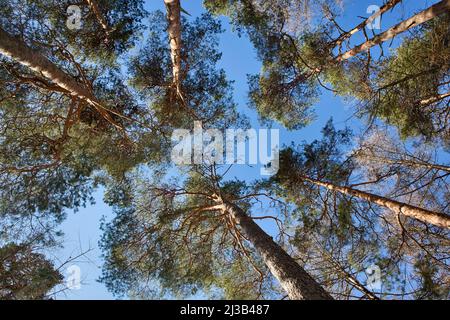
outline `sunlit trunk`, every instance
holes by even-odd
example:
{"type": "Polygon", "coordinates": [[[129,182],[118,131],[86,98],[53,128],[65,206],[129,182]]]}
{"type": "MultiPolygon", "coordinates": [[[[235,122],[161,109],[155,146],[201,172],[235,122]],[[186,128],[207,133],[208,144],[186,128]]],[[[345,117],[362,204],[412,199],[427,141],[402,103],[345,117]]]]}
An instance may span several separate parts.
{"type": "Polygon", "coordinates": [[[98,111],[104,118],[117,127],[120,128],[113,120],[110,115],[89,90],[60,69],[52,62],[38,52],[29,47],[20,39],[10,35],[1,28],[0,29],[0,54],[7,56],[19,63],[42,75],[66,91],[71,95],[86,101],[98,111]]]}
{"type": "Polygon", "coordinates": [[[334,42],[333,40],[333,45],[339,46],[342,42],[351,37],[351,36],[367,26],[367,25],[371,23],[376,19],[382,16],[384,13],[393,8],[403,0],[391,0],[379,8],[381,9],[373,14],[373,15],[366,19],[354,28],[338,37],[334,42]]]}
{"type": "Polygon", "coordinates": [[[386,31],[359,45],[350,50],[343,54],[337,57],[337,61],[342,61],[351,58],[362,52],[367,51],[372,47],[391,39],[400,34],[410,29],[426,22],[442,14],[449,12],[450,8],[450,0],[443,0],[436,4],[423,11],[412,17],[400,23],[386,31]]]}
{"type": "Polygon", "coordinates": [[[173,75],[173,80],[178,92],[180,89],[180,84],[181,62],[181,22],[180,18],[181,6],[179,0],[163,0],[166,6],[167,12],[168,26],[168,30],[171,52],[172,67],[173,75]]]}
{"type": "Polygon", "coordinates": [[[439,227],[446,228],[450,228],[450,216],[445,214],[428,210],[387,198],[348,187],[343,187],[313,179],[302,175],[300,178],[301,179],[326,188],[330,190],[337,191],[341,193],[354,196],[387,208],[398,214],[410,217],[426,223],[432,224],[439,227]]]}

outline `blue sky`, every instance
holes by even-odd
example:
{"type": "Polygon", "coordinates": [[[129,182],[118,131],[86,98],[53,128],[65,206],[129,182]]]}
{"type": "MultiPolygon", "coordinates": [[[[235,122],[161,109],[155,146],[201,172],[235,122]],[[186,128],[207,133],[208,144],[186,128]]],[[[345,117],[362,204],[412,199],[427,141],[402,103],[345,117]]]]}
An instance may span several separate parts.
{"type": "MultiPolygon", "coordinates": [[[[96,205],[81,209],[77,212],[69,212],[68,217],[61,226],[64,235],[64,248],[51,253],[55,257],[63,261],[78,254],[82,251],[93,248],[86,256],[72,262],[66,266],[77,265],[81,268],[82,284],[80,290],[70,290],[57,295],[57,299],[109,299],[114,298],[103,285],[96,281],[101,273],[101,253],[97,246],[102,232],[99,229],[101,216],[105,216],[108,221],[112,216],[111,209],[102,202],[103,194],[101,189],[95,193],[96,205]]],[[[256,58],[255,50],[245,36],[240,38],[231,29],[226,18],[220,18],[226,33],[221,35],[220,48],[223,54],[219,67],[224,68],[230,80],[235,80],[234,97],[240,111],[250,117],[253,128],[260,128],[255,112],[247,107],[247,74],[254,74],[260,71],[260,63],[256,58]]],[[[280,127],[280,144],[288,144],[292,141],[299,142],[303,140],[310,141],[320,137],[320,130],[331,117],[333,117],[335,125],[340,128],[347,125],[357,132],[362,128],[362,124],[359,120],[352,117],[353,109],[349,107],[339,98],[326,91],[315,106],[317,118],[312,124],[301,130],[288,132],[280,127]]],[[[358,23],[361,16],[369,16],[366,12],[369,5],[382,5],[383,1],[379,0],[362,1],[358,0],[352,0],[344,2],[344,15],[338,21],[345,30],[358,23]]],[[[403,5],[399,5],[393,12],[386,15],[382,22],[382,29],[385,30],[387,26],[392,26],[402,18],[407,18],[419,9],[427,7],[438,1],[428,1],[406,0],[403,5]]],[[[247,166],[235,166],[230,174],[241,179],[247,178],[252,180],[259,177],[259,167],[251,168],[247,166]]],[[[195,18],[204,11],[199,0],[182,1],[182,7],[195,18]]],[[[158,9],[164,10],[163,0],[147,0],[146,9],[150,11],[158,9]]],[[[361,42],[362,38],[355,37],[355,42],[361,42]]]]}

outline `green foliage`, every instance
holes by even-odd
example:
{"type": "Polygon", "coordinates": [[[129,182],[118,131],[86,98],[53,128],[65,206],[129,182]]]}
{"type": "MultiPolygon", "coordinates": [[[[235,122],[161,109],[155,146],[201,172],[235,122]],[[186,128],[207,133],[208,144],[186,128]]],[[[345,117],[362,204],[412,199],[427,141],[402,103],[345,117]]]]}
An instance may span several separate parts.
{"type": "Polygon", "coordinates": [[[323,5],[328,5],[329,9],[331,1],[321,1],[317,4],[307,1],[294,1],[284,0],[255,2],[244,0],[238,1],[204,1],[206,8],[216,14],[224,14],[230,17],[231,21],[240,33],[245,30],[255,47],[258,57],[262,62],[263,66],[259,75],[249,75],[249,96],[250,100],[249,105],[257,110],[261,120],[266,123],[277,121],[289,129],[298,129],[310,123],[314,118],[312,106],[317,100],[319,93],[318,76],[321,70],[331,59],[331,53],[325,41],[325,26],[313,32],[308,28],[301,29],[301,35],[297,37],[297,32],[289,30],[289,25],[306,13],[323,5]]]}
{"type": "Polygon", "coordinates": [[[450,36],[450,16],[446,15],[430,22],[423,26],[418,33],[405,39],[400,47],[395,50],[392,55],[382,61],[375,82],[378,90],[374,99],[368,102],[369,111],[375,115],[398,127],[403,137],[422,136],[430,139],[434,137],[448,138],[448,122],[445,115],[448,107],[448,97],[439,101],[427,103],[420,103],[449,91],[450,50],[449,46],[450,36]]]}
{"type": "MultiPolygon", "coordinates": [[[[335,24],[323,23],[311,28],[299,28],[293,32],[288,27],[294,12],[288,0],[261,1],[256,4],[251,1],[204,1],[206,8],[216,14],[227,15],[239,31],[245,30],[255,47],[263,66],[260,74],[249,76],[250,92],[250,105],[256,109],[264,122],[277,121],[290,129],[297,129],[308,124],[313,118],[312,107],[320,93],[319,89],[330,84],[332,91],[349,100],[356,98],[360,109],[359,115],[369,115],[369,120],[379,118],[399,128],[402,138],[421,136],[429,140],[436,138],[448,144],[448,119],[447,115],[448,99],[449,86],[448,76],[450,56],[448,43],[449,31],[449,15],[444,15],[418,27],[415,33],[406,37],[401,45],[389,55],[376,61],[373,57],[365,53],[348,60],[339,62],[335,59],[336,51],[336,36],[342,32],[335,24]]],[[[336,20],[335,9],[330,1],[319,2],[319,16],[324,15],[336,20]]],[[[311,4],[305,2],[306,7],[311,4]]]]}
{"type": "Polygon", "coordinates": [[[232,96],[232,83],[226,79],[225,72],[221,69],[217,70],[216,66],[221,57],[221,53],[217,50],[218,42],[218,34],[223,31],[219,22],[209,14],[205,14],[191,21],[182,18],[182,78],[181,85],[183,98],[177,95],[176,89],[172,84],[172,69],[169,46],[166,37],[167,20],[162,12],[158,11],[151,14],[150,34],[146,45],[131,62],[130,67],[133,77],[131,83],[150,103],[151,112],[158,121],[160,128],[163,132],[170,131],[174,128],[191,128],[194,120],[202,120],[205,125],[219,128],[233,124],[238,125],[242,120],[236,112],[232,96]]]}
{"type": "Polygon", "coordinates": [[[249,77],[250,93],[250,105],[255,108],[263,121],[276,120],[289,129],[298,129],[310,123],[314,118],[311,107],[318,98],[317,79],[318,72],[314,70],[319,67],[312,61],[310,65],[304,63],[308,56],[320,56],[312,48],[313,41],[317,39],[314,34],[309,34],[298,40],[285,33],[277,33],[272,33],[258,51],[263,58],[263,67],[259,76],[255,75],[249,77]]]}
{"type": "MultiPolygon", "coordinates": [[[[11,70],[18,67],[5,62],[0,72],[5,83],[0,94],[0,126],[1,130],[0,151],[0,179],[1,187],[0,214],[25,215],[39,212],[52,215],[58,219],[62,218],[65,208],[77,208],[93,200],[90,195],[96,184],[94,173],[102,170],[115,177],[121,177],[124,173],[141,163],[159,161],[165,151],[161,137],[155,135],[150,131],[144,131],[132,121],[126,120],[122,117],[116,117],[115,121],[125,128],[127,136],[120,132],[94,110],[80,102],[61,94],[55,94],[18,80],[11,74],[11,70]]],[[[148,121],[142,114],[142,110],[132,99],[117,74],[107,73],[95,81],[94,89],[110,109],[128,118],[138,118],[143,122],[148,121]]]]}
{"type": "MultiPolygon", "coordinates": [[[[289,243],[297,249],[305,264],[305,268],[311,268],[316,276],[324,279],[327,284],[327,290],[334,292],[339,291],[344,299],[346,290],[336,289],[348,282],[343,270],[354,270],[355,277],[363,277],[365,268],[374,263],[379,265],[381,260],[389,255],[383,252],[383,244],[378,235],[377,217],[366,205],[349,196],[327,190],[305,180],[304,176],[338,185],[345,185],[355,171],[355,163],[345,155],[350,144],[353,136],[351,131],[347,128],[336,130],[330,119],[322,130],[322,139],[285,148],[280,154],[280,169],[276,175],[270,179],[269,188],[277,195],[296,207],[291,214],[292,221],[289,225],[294,229],[294,235],[289,243]]],[[[391,275],[386,273],[385,278],[394,281],[391,275]]]]}
{"type": "MultiPolygon", "coordinates": [[[[125,294],[141,298],[160,298],[168,296],[174,296],[179,298],[190,297],[200,294],[211,297],[233,299],[247,299],[256,298],[269,291],[264,283],[258,288],[259,276],[245,257],[236,248],[235,239],[220,212],[208,208],[213,204],[207,197],[215,191],[215,183],[200,174],[191,173],[181,187],[169,184],[158,184],[143,182],[130,189],[126,183],[123,189],[133,193],[119,192],[115,202],[120,205],[115,206],[116,218],[111,222],[103,225],[104,235],[101,242],[101,246],[105,253],[105,263],[101,280],[114,293],[119,296],[125,294]]],[[[231,192],[242,190],[238,183],[224,186],[223,192],[235,197],[231,192]]],[[[261,263],[254,255],[252,250],[248,248],[250,256],[261,269],[261,263]]]]}
{"type": "Polygon", "coordinates": [[[419,256],[414,266],[419,276],[420,289],[415,295],[416,299],[426,299],[433,300],[444,299],[448,299],[449,291],[449,285],[444,282],[442,284],[442,278],[446,276],[440,275],[439,269],[432,261],[430,256],[419,256]]]}
{"type": "Polygon", "coordinates": [[[323,181],[339,184],[348,180],[354,169],[354,163],[344,157],[344,146],[349,145],[352,134],[348,128],[341,130],[335,130],[331,118],[322,130],[323,139],[305,143],[295,148],[293,146],[286,148],[280,152],[280,169],[276,175],[270,179],[273,184],[276,194],[295,204],[296,208],[295,213],[299,218],[306,230],[311,230],[320,225],[324,215],[336,214],[336,235],[344,240],[348,231],[353,225],[351,214],[352,210],[352,202],[341,195],[335,196],[330,201],[331,209],[326,202],[323,207],[317,203],[317,197],[322,197],[320,188],[303,180],[303,176],[323,181]]]}
{"type": "MultiPolygon", "coordinates": [[[[174,128],[192,128],[193,120],[202,120],[204,127],[225,128],[246,126],[246,120],[237,113],[232,94],[233,84],[217,66],[222,58],[218,46],[221,24],[209,13],[196,18],[182,17],[181,86],[174,86],[169,43],[167,37],[167,18],[162,11],[150,14],[146,43],[131,56],[130,50],[138,41],[144,28],[141,20],[147,16],[142,1],[116,0],[96,0],[110,30],[105,31],[86,2],[76,3],[82,9],[82,28],[73,31],[66,27],[68,1],[18,0],[0,0],[0,26],[50,60],[78,83],[92,92],[112,119],[106,119],[98,110],[61,89],[49,80],[8,58],[0,59],[0,242],[0,299],[45,299],[52,288],[61,283],[62,275],[38,248],[54,246],[60,234],[56,229],[68,209],[76,209],[92,202],[92,193],[99,185],[105,188],[104,201],[114,209],[115,219],[101,225],[104,232],[101,242],[105,260],[101,280],[115,295],[136,298],[199,297],[237,299],[280,298],[279,288],[250,243],[242,241],[229,218],[214,208],[214,194],[220,194],[250,214],[256,207],[275,209],[277,222],[289,233],[289,241],[279,243],[292,250],[306,270],[326,284],[329,291],[348,299],[356,291],[343,270],[364,284],[364,269],[374,263],[383,270],[383,291],[423,299],[448,298],[446,230],[440,230],[396,217],[364,201],[325,189],[305,180],[304,176],[338,185],[350,185],[355,179],[358,188],[391,189],[394,198],[445,212],[448,206],[445,175],[438,175],[436,169],[427,172],[382,164],[382,170],[355,161],[345,153],[351,144],[352,134],[348,129],[336,130],[330,120],[322,130],[322,139],[285,148],[280,154],[280,169],[275,177],[251,185],[245,181],[230,181],[202,166],[193,166],[171,173],[180,178],[167,181],[165,176],[171,144],[170,135],[174,128]],[[376,182],[366,183],[367,171],[376,182]],[[385,183],[383,175],[396,178],[385,183]],[[129,64],[119,67],[117,63],[127,60],[129,64]],[[262,192],[269,200],[260,201],[262,192]]],[[[298,14],[320,7],[319,16],[336,17],[325,6],[334,1],[252,0],[203,1],[211,14],[228,16],[239,34],[247,33],[262,64],[261,74],[249,76],[249,104],[264,122],[278,121],[288,129],[299,129],[314,120],[313,106],[319,97],[321,88],[329,85],[337,95],[358,101],[361,115],[379,118],[399,128],[403,138],[415,136],[448,140],[448,97],[435,101],[429,99],[449,92],[449,16],[442,16],[422,26],[387,57],[376,62],[368,53],[338,64],[334,57],[336,26],[328,23],[293,25],[298,14]]]]}
{"type": "Polygon", "coordinates": [[[13,34],[19,34],[32,45],[44,50],[51,48],[55,52],[59,46],[70,47],[77,58],[85,57],[98,64],[113,64],[119,56],[134,46],[143,28],[141,21],[146,15],[143,5],[143,1],[129,0],[96,0],[102,15],[109,27],[109,32],[105,32],[87,2],[80,2],[76,4],[81,9],[81,28],[72,30],[66,26],[69,16],[67,10],[73,2],[66,0],[62,1],[50,0],[0,0],[0,24],[13,34]]]}
{"type": "Polygon", "coordinates": [[[228,10],[228,8],[231,2],[227,0],[221,0],[217,1],[211,0],[207,0],[203,1],[203,4],[208,11],[216,15],[223,15],[227,14],[228,10]]]}
{"type": "Polygon", "coordinates": [[[286,148],[280,152],[280,169],[274,179],[279,182],[292,178],[292,170],[302,175],[318,179],[336,183],[346,180],[353,170],[353,162],[345,160],[344,153],[344,148],[350,144],[352,136],[350,129],[336,130],[331,118],[322,130],[323,139],[319,140],[315,140],[309,144],[305,142],[297,148],[293,146],[286,148]]]}
{"type": "Polygon", "coordinates": [[[42,299],[46,298],[49,291],[62,282],[63,278],[60,272],[56,269],[51,261],[47,260],[43,254],[34,252],[32,246],[25,244],[20,244],[10,243],[0,248],[0,299],[5,300],[29,300],[42,299]]]}

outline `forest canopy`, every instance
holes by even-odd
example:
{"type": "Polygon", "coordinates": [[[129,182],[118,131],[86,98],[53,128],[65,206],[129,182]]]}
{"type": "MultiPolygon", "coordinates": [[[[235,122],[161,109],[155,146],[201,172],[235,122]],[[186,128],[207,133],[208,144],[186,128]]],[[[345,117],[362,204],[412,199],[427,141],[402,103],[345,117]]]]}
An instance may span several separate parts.
{"type": "Polygon", "coordinates": [[[93,248],[68,257],[54,255],[68,246],[64,239],[67,221],[99,201],[110,209],[98,226],[98,283],[115,297],[133,299],[274,299],[311,300],[450,299],[450,0],[434,1],[390,0],[379,1],[299,0],[205,0],[195,3],[177,0],[88,0],[75,2],[63,0],[0,0],[0,300],[56,299],[78,287],[65,280],[64,269],[93,248]],[[173,161],[175,143],[190,149],[183,165],[173,161]],[[242,61],[230,59],[227,53],[242,53],[242,61]]]}

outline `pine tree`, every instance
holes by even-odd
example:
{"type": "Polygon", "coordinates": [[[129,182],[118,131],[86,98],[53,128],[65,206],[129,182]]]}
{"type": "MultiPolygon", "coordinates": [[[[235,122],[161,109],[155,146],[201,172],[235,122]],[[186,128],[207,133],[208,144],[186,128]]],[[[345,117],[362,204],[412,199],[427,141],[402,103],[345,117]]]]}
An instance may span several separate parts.
{"type": "Polygon", "coordinates": [[[245,194],[246,186],[239,182],[221,182],[214,166],[197,173],[192,172],[183,185],[146,183],[138,188],[138,195],[134,197],[129,185],[125,185],[125,197],[119,195],[118,217],[111,223],[106,225],[102,246],[106,253],[106,263],[102,279],[110,289],[120,295],[130,291],[136,294],[151,295],[151,288],[162,294],[168,293],[185,296],[200,290],[204,293],[214,292],[214,288],[222,290],[227,298],[260,298],[271,293],[271,275],[276,278],[290,299],[332,299],[330,295],[279,245],[257,225],[249,214],[251,194],[245,194]],[[232,283],[222,282],[228,277],[232,283]],[[229,286],[237,286],[231,292],[229,286]],[[234,278],[228,271],[233,272],[234,278]]]}
{"type": "MultiPolygon", "coordinates": [[[[409,167],[402,164],[390,166],[379,162],[363,162],[348,149],[351,136],[349,130],[335,130],[330,121],[324,128],[322,139],[285,149],[281,154],[279,171],[277,175],[262,184],[265,189],[272,190],[273,196],[278,196],[295,205],[297,209],[293,212],[291,225],[296,231],[292,243],[299,251],[301,258],[313,269],[317,268],[323,272],[322,277],[328,280],[327,290],[339,293],[338,297],[347,298],[356,295],[370,298],[374,295],[379,298],[400,296],[413,298],[415,292],[421,291],[417,281],[406,286],[402,279],[420,279],[423,275],[413,268],[416,261],[422,261],[425,255],[436,268],[433,281],[447,269],[446,264],[439,262],[448,247],[448,229],[425,224],[402,216],[372,204],[368,198],[334,187],[341,185],[351,185],[353,189],[361,188],[394,195],[414,206],[420,203],[445,212],[447,207],[445,185],[446,173],[436,176],[436,169],[431,170],[425,167],[409,167]],[[383,272],[383,289],[379,291],[368,290],[364,285],[365,277],[364,270],[375,263],[383,272]],[[404,273],[403,267],[412,271],[404,273]],[[326,185],[320,181],[327,181],[326,185]]],[[[387,147],[390,143],[380,139],[379,144],[387,147]]],[[[440,286],[445,287],[446,280],[440,286]]],[[[363,149],[358,149],[357,155],[363,149]]]]}
{"type": "Polygon", "coordinates": [[[0,247],[0,300],[33,300],[44,299],[51,289],[62,282],[63,278],[60,272],[56,269],[51,261],[47,260],[43,254],[35,252],[32,246],[25,244],[8,243],[7,245],[0,247]]]}

